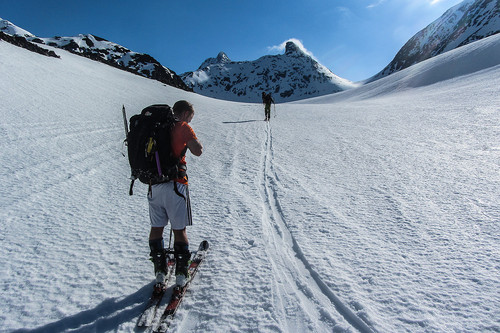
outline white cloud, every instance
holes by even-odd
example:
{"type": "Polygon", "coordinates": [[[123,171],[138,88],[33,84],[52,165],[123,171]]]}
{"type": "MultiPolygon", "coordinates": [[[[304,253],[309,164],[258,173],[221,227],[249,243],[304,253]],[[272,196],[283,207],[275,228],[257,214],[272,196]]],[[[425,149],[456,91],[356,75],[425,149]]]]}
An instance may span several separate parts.
{"type": "Polygon", "coordinates": [[[282,43],[274,46],[268,47],[268,52],[281,52],[285,51],[286,43],[290,41],[294,43],[306,54],[315,59],[314,55],[308,50],[304,47],[302,41],[299,40],[295,38],[290,38],[282,43]]]}
{"type": "MultiPolygon", "coordinates": [[[[388,1],[386,0],[377,0],[367,6],[368,9],[374,8],[383,4],[388,1]]],[[[442,0],[427,0],[427,3],[429,3],[432,5],[434,5],[438,3],[444,1],[442,0]]],[[[419,0],[417,1],[410,1],[410,5],[417,3],[423,4],[421,3],[423,2],[419,0]]]]}
{"type": "Polygon", "coordinates": [[[336,9],[341,15],[346,16],[351,16],[352,12],[351,11],[348,7],[340,6],[339,5],[336,9]]]}
{"type": "MultiPolygon", "coordinates": [[[[379,0],[367,6],[367,8],[373,8],[378,6],[384,3],[387,0],[379,0]]],[[[440,0],[436,0],[438,1],[440,0]]]]}

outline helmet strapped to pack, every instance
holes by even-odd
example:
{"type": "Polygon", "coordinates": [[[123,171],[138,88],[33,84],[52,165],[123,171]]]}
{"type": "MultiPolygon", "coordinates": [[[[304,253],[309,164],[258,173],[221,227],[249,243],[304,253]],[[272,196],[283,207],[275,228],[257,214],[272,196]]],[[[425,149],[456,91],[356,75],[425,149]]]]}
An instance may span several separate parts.
{"type": "Polygon", "coordinates": [[[134,179],[138,179],[143,183],[151,185],[166,182],[180,177],[185,175],[185,166],[180,164],[180,158],[173,157],[171,141],[171,132],[176,122],[171,106],[161,104],[149,106],[142,110],[141,114],[135,115],[130,118],[130,129],[127,140],[128,152],[128,156],[131,169],[131,177],[132,181],[130,189],[131,196],[134,179]],[[184,171],[184,175],[179,173],[184,171]]]}

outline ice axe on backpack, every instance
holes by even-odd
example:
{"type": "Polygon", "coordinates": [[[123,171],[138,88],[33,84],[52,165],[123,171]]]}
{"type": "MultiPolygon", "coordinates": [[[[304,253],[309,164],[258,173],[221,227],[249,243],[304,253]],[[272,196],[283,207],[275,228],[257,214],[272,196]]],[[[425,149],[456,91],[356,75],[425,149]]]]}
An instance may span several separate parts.
{"type": "Polygon", "coordinates": [[[122,112],[124,123],[125,134],[126,138],[125,141],[127,144],[128,140],[128,132],[129,134],[128,128],[128,124],[126,114],[125,106],[123,104],[122,108],[122,112]]]}
{"type": "MultiPolygon", "coordinates": [[[[125,139],[123,142],[124,147],[128,145],[128,135],[129,133],[128,128],[128,124],[126,114],[125,107],[123,104],[122,108],[122,112],[124,124],[125,134],[125,139]]],[[[122,155],[125,156],[126,156],[124,152],[123,151],[123,145],[122,147],[122,155]]]]}

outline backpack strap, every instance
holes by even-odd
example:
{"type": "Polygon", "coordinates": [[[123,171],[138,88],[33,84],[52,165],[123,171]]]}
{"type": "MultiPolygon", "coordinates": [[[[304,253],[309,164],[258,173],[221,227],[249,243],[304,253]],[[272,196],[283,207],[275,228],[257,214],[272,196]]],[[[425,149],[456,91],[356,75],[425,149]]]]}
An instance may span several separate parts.
{"type": "Polygon", "coordinates": [[[186,197],[181,193],[180,192],[178,189],[177,184],[178,183],[174,181],[174,190],[176,194],[180,197],[182,197],[185,201],[186,199],[186,197]]]}

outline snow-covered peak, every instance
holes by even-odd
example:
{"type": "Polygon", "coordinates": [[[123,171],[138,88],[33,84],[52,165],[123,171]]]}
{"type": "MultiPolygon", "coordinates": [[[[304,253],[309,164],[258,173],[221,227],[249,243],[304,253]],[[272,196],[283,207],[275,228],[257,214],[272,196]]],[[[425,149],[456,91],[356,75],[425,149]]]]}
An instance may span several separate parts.
{"type": "Polygon", "coordinates": [[[13,36],[31,37],[35,36],[31,33],[23,29],[18,27],[10,22],[10,21],[0,18],[0,31],[13,36]]]}
{"type": "Polygon", "coordinates": [[[218,54],[217,58],[216,58],[219,63],[224,63],[231,62],[231,61],[227,55],[223,52],[222,51],[218,54]]]}
{"type": "Polygon", "coordinates": [[[284,52],[284,54],[262,56],[258,60],[235,62],[230,60],[222,51],[217,58],[209,58],[195,71],[182,74],[183,81],[196,92],[200,94],[216,98],[228,100],[250,102],[260,102],[262,92],[272,93],[275,102],[285,102],[339,92],[354,87],[353,83],[334,74],[327,68],[319,63],[304,47],[300,41],[291,39],[274,48],[284,52]]]}
{"type": "Polygon", "coordinates": [[[303,49],[293,41],[287,41],[285,47],[285,55],[288,56],[305,56],[307,55],[303,49]]]}
{"type": "Polygon", "coordinates": [[[218,57],[212,58],[212,57],[207,59],[202,63],[198,69],[202,69],[207,67],[211,65],[220,64],[230,63],[231,61],[229,57],[222,51],[216,56],[218,57]]]}

